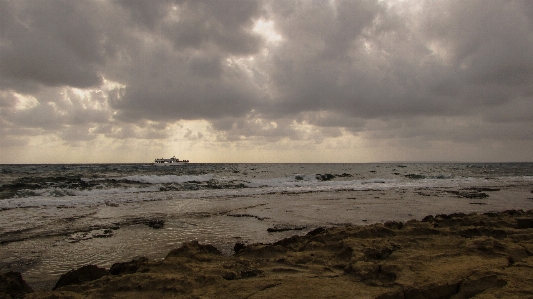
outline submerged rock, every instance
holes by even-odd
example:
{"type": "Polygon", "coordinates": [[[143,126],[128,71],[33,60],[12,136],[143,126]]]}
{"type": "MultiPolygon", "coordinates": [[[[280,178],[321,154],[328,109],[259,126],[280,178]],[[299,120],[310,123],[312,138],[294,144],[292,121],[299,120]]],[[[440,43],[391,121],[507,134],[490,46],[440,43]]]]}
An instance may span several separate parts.
{"type": "Polygon", "coordinates": [[[418,174],[409,174],[405,175],[406,178],[413,179],[425,179],[426,177],[426,176],[418,174]]]}
{"type": "Polygon", "coordinates": [[[268,232],[280,232],[292,230],[302,230],[308,227],[306,226],[300,225],[302,226],[294,225],[277,225],[273,227],[267,229],[268,232]]]}
{"type": "Polygon", "coordinates": [[[317,180],[323,181],[327,181],[331,180],[335,178],[335,175],[331,174],[316,174],[315,177],[317,180]]]}
{"type": "Polygon", "coordinates": [[[162,219],[150,219],[145,222],[145,224],[148,226],[155,229],[160,229],[164,227],[165,221],[162,219]]]}

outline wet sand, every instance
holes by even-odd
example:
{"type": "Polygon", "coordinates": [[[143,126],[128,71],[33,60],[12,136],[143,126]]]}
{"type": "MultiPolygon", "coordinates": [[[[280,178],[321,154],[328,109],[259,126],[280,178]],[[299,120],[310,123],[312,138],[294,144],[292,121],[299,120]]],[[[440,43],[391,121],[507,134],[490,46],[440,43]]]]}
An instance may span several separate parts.
{"type": "Polygon", "coordinates": [[[213,246],[190,241],[171,251],[160,261],[144,259],[113,265],[110,271],[96,268],[74,271],[62,278],[64,284],[54,291],[43,291],[26,294],[26,298],[380,298],[533,298],[533,211],[512,211],[469,214],[462,213],[442,214],[425,217],[421,220],[389,221],[367,225],[342,225],[326,228],[317,228],[303,235],[286,238],[271,244],[236,244],[234,256],[225,255],[213,246]]]}

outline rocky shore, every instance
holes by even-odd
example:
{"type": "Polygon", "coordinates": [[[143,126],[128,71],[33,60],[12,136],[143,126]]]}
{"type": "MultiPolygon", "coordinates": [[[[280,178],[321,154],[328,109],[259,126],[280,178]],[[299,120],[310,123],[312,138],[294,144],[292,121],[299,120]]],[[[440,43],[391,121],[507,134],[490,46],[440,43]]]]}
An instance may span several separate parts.
{"type": "Polygon", "coordinates": [[[109,270],[89,265],[62,275],[53,291],[33,292],[18,272],[0,274],[0,298],[376,298],[383,299],[406,298],[533,298],[533,211],[512,210],[498,213],[437,215],[425,217],[422,221],[392,222],[362,226],[341,226],[315,229],[304,236],[295,236],[270,244],[236,244],[234,256],[223,255],[213,246],[195,242],[187,243],[169,253],[163,261],[151,261],[145,258],[114,264],[109,270]]]}

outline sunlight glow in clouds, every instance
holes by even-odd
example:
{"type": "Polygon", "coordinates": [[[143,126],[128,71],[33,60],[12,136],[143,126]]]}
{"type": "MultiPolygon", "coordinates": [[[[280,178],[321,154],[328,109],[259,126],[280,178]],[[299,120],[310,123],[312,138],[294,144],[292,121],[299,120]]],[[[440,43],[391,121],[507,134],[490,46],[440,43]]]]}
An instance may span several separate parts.
{"type": "Polygon", "coordinates": [[[446,0],[424,1],[393,0],[331,1],[202,1],[118,1],[96,0],[58,2],[0,1],[2,28],[0,43],[0,163],[149,162],[155,157],[175,155],[196,162],[362,162],[399,160],[452,161],[533,161],[533,84],[533,2],[526,0],[446,0]]]}
{"type": "Polygon", "coordinates": [[[269,42],[278,42],[283,40],[281,35],[274,30],[274,23],[272,20],[268,21],[261,19],[254,24],[253,31],[257,32],[258,33],[262,36],[269,42]]]}

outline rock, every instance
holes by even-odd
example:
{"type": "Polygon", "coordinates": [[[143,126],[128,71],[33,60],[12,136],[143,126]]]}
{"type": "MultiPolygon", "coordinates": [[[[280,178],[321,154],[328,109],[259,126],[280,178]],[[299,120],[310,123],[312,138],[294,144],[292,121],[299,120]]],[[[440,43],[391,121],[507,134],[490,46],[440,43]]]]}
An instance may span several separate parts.
{"type": "Polygon", "coordinates": [[[505,280],[498,278],[498,276],[494,274],[484,274],[476,273],[461,282],[459,292],[452,298],[456,299],[467,298],[471,298],[481,293],[490,288],[497,288],[505,286],[507,283],[505,280]]]}
{"type": "Polygon", "coordinates": [[[517,227],[518,229],[522,229],[533,228],[533,218],[516,218],[517,223],[517,227]]]}
{"type": "Polygon", "coordinates": [[[306,228],[306,226],[290,225],[277,225],[273,227],[267,229],[268,232],[280,232],[292,230],[302,230],[306,228]]]}
{"type": "Polygon", "coordinates": [[[326,228],[320,227],[317,228],[307,233],[306,236],[314,236],[324,233],[326,230],[326,228]]]}
{"type": "Polygon", "coordinates": [[[54,287],[53,290],[69,285],[74,285],[81,284],[85,282],[92,281],[111,274],[106,269],[97,267],[96,265],[87,265],[78,269],[69,271],[61,276],[54,287]]]}
{"type": "Polygon", "coordinates": [[[395,229],[398,230],[403,228],[403,223],[398,221],[388,221],[384,223],[384,226],[391,229],[395,229]]]}
{"type": "Polygon", "coordinates": [[[226,280],[234,280],[248,278],[254,277],[259,275],[263,273],[263,271],[256,269],[246,268],[240,267],[236,267],[238,268],[233,270],[235,271],[228,271],[222,274],[222,278],[226,280]]]}
{"type": "Polygon", "coordinates": [[[108,238],[113,236],[113,230],[111,229],[104,229],[99,231],[93,232],[92,237],[95,238],[108,238]]]}
{"type": "Polygon", "coordinates": [[[421,286],[409,288],[404,291],[405,298],[436,299],[445,299],[449,298],[453,295],[457,294],[459,290],[459,283],[447,283],[443,282],[438,284],[433,284],[421,286]]]}
{"type": "Polygon", "coordinates": [[[207,244],[208,245],[199,244],[198,241],[193,241],[191,242],[185,243],[179,248],[175,249],[171,251],[167,254],[166,259],[173,257],[183,257],[195,259],[203,259],[201,255],[223,255],[218,249],[211,245],[207,244]]]}
{"type": "Polygon", "coordinates": [[[489,197],[489,195],[485,193],[481,192],[476,191],[478,190],[470,191],[458,191],[452,190],[454,191],[448,191],[448,192],[456,195],[457,197],[462,198],[477,199],[481,199],[489,197]]]}
{"type": "Polygon", "coordinates": [[[144,257],[140,257],[129,262],[116,263],[112,265],[109,271],[112,275],[116,275],[127,274],[136,273],[142,265],[146,264],[148,262],[148,258],[144,257]]]}
{"type": "Polygon", "coordinates": [[[170,252],[164,261],[148,262],[144,259],[114,265],[112,273],[129,274],[105,277],[95,281],[50,292],[38,292],[27,296],[34,299],[69,298],[294,298],[370,298],[389,299],[412,298],[524,298],[533,293],[533,257],[533,229],[527,228],[533,218],[533,211],[507,211],[482,214],[442,214],[426,218],[424,222],[413,220],[402,223],[375,224],[362,226],[346,225],[316,229],[306,234],[297,235],[269,244],[236,244],[234,248],[238,255],[224,256],[213,246],[190,242],[170,252]]]}
{"type": "Polygon", "coordinates": [[[338,174],[335,176],[342,177],[353,177],[353,175],[351,174],[345,173],[341,173],[343,174],[338,174]]]}
{"type": "Polygon", "coordinates": [[[434,222],[435,220],[434,216],[432,215],[427,215],[429,216],[425,216],[422,220],[422,222],[434,222]]]}
{"type": "Polygon", "coordinates": [[[473,190],[477,192],[490,192],[499,191],[502,189],[498,188],[481,187],[471,187],[473,188],[468,188],[468,190],[473,190]]]}
{"type": "Polygon", "coordinates": [[[413,179],[425,179],[426,177],[427,176],[416,174],[409,174],[405,175],[406,178],[413,179]]]}
{"type": "Polygon", "coordinates": [[[234,248],[235,253],[238,253],[246,248],[246,245],[242,243],[235,243],[234,248]]]}
{"type": "Polygon", "coordinates": [[[507,234],[502,230],[497,229],[479,228],[470,228],[468,229],[461,230],[457,233],[461,236],[465,238],[471,238],[483,236],[489,236],[498,239],[503,239],[507,237],[507,234]]]}
{"type": "Polygon", "coordinates": [[[0,298],[24,298],[26,294],[35,292],[27,283],[26,283],[22,277],[20,272],[13,272],[11,271],[0,275],[0,298]],[[2,296],[7,294],[7,297],[2,296]]]}
{"type": "Polygon", "coordinates": [[[354,275],[357,279],[362,280],[377,279],[379,270],[379,265],[375,263],[371,262],[358,261],[352,265],[350,265],[344,269],[344,273],[354,275]]]}
{"type": "Polygon", "coordinates": [[[317,180],[323,181],[327,181],[331,180],[335,178],[335,175],[329,174],[316,174],[315,177],[317,180]]]}
{"type": "Polygon", "coordinates": [[[155,229],[160,229],[164,227],[165,221],[162,219],[150,219],[145,222],[145,224],[148,226],[155,229]]]}

